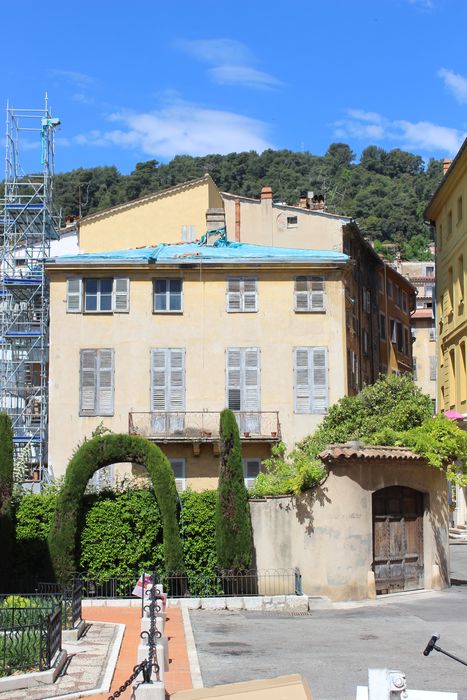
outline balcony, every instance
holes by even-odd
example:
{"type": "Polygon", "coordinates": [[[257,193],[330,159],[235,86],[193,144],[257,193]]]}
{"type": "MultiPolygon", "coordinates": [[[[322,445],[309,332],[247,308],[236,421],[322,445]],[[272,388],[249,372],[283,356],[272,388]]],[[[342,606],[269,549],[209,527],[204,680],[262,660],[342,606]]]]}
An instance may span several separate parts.
{"type": "MultiPolygon", "coordinates": [[[[158,442],[190,443],[195,442],[204,442],[211,443],[219,441],[219,430],[220,412],[204,411],[206,412],[129,412],[129,434],[143,436],[158,442]]],[[[275,410],[268,412],[235,412],[236,417],[242,442],[278,442],[281,438],[279,415],[275,410]]]]}

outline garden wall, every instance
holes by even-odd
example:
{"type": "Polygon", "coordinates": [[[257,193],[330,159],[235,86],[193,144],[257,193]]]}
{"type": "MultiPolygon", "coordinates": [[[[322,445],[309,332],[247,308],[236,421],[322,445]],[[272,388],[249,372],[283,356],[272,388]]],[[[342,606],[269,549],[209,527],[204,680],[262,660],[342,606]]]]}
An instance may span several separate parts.
{"type": "Polygon", "coordinates": [[[250,500],[256,560],[258,569],[298,567],[302,574],[303,592],[311,596],[326,596],[335,601],[358,600],[376,597],[373,570],[373,530],[372,493],[388,486],[404,486],[423,492],[423,544],[424,588],[429,589],[441,589],[449,584],[448,515],[446,478],[443,472],[427,465],[421,459],[401,448],[366,448],[359,451],[342,450],[322,456],[330,471],[324,484],[297,497],[276,497],[250,500]]]}

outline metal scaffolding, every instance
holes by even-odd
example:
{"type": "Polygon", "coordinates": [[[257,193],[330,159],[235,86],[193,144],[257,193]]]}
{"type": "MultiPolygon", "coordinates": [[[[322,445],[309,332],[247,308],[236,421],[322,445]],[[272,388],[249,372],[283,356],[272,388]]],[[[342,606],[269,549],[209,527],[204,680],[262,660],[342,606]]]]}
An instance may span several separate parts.
{"type": "Polygon", "coordinates": [[[49,292],[44,270],[44,262],[50,255],[50,240],[58,238],[59,222],[53,211],[54,130],[60,122],[50,114],[46,94],[44,109],[16,109],[6,105],[6,148],[4,192],[0,204],[0,410],[9,414],[12,422],[16,455],[22,452],[23,461],[28,463],[30,473],[24,476],[42,481],[47,479],[48,373],[48,346],[49,292]],[[40,150],[41,167],[36,173],[26,174],[20,166],[20,149],[40,150]]]}

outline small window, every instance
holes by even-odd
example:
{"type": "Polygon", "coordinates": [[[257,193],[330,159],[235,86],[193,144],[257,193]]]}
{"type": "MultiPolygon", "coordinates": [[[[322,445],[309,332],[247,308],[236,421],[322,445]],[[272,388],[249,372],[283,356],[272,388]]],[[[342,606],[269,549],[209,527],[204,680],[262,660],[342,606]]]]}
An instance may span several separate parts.
{"type": "Polygon", "coordinates": [[[170,464],[174,473],[175,480],[176,486],[178,492],[184,491],[186,488],[186,463],[185,459],[170,459],[170,464]]]}
{"type": "Polygon", "coordinates": [[[450,211],[448,212],[447,221],[447,232],[448,238],[452,233],[452,211],[450,211]]]}
{"type": "Polygon", "coordinates": [[[81,313],[83,309],[83,286],[84,288],[84,313],[125,313],[129,311],[129,279],[124,277],[108,278],[87,278],[83,279],[75,277],[67,279],[67,313],[81,313]]]}
{"type": "Polygon", "coordinates": [[[392,282],[391,280],[387,280],[387,295],[389,299],[392,299],[393,297],[393,287],[392,282]]]}
{"type": "Polygon", "coordinates": [[[427,264],[426,269],[426,276],[429,277],[434,277],[434,266],[428,266],[427,264]]]}
{"type": "Polygon", "coordinates": [[[155,279],[153,285],[153,313],[180,313],[182,310],[182,279],[155,279]]]}
{"type": "Polygon", "coordinates": [[[298,217],[296,216],[288,216],[287,219],[287,228],[297,228],[298,224],[298,217]]]}
{"type": "Polygon", "coordinates": [[[382,340],[386,340],[386,318],[385,314],[380,313],[380,337],[382,340]]]}
{"type": "Polygon", "coordinates": [[[295,278],[295,286],[294,290],[295,308],[295,312],[320,312],[325,311],[325,284],[324,277],[318,276],[301,276],[295,278]]]}
{"type": "Polygon", "coordinates": [[[261,470],[261,460],[257,458],[245,458],[243,461],[243,468],[245,487],[248,489],[253,488],[255,480],[261,470]]]}
{"type": "Polygon", "coordinates": [[[112,301],[113,279],[97,279],[91,278],[84,281],[85,289],[85,312],[112,312],[112,301]]]}
{"type": "Polygon", "coordinates": [[[257,289],[257,280],[253,277],[235,277],[227,280],[227,311],[230,313],[242,313],[255,312],[258,310],[257,289]]]}
{"type": "Polygon", "coordinates": [[[457,223],[461,222],[463,218],[463,200],[462,196],[460,196],[457,201],[457,223]]]}

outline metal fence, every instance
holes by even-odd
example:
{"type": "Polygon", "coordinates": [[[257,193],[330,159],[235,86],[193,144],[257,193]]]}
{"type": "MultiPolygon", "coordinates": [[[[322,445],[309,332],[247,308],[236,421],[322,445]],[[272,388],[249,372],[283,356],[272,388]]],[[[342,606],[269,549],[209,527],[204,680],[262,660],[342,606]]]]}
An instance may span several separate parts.
{"type": "Polygon", "coordinates": [[[60,600],[62,612],[62,625],[64,629],[73,629],[80,623],[82,616],[82,599],[83,585],[80,580],[75,580],[68,586],[64,586],[56,583],[38,582],[38,593],[46,596],[51,595],[60,600]]]}
{"type": "Polygon", "coordinates": [[[61,650],[62,633],[61,620],[61,608],[58,603],[51,611],[50,598],[38,597],[34,601],[22,596],[2,596],[0,603],[0,676],[4,676],[19,672],[40,671],[46,670],[51,667],[57,655],[61,650]]]}
{"type": "MultiPolygon", "coordinates": [[[[193,572],[162,574],[159,579],[168,595],[173,598],[190,597],[213,597],[279,595],[301,595],[302,591],[301,582],[301,574],[298,568],[293,569],[272,569],[264,570],[252,569],[241,571],[234,570],[224,571],[212,571],[201,574],[193,572]]],[[[83,598],[124,598],[132,596],[132,591],[141,574],[137,573],[114,577],[110,577],[104,581],[91,576],[85,572],[76,574],[83,587],[83,598]]]]}

